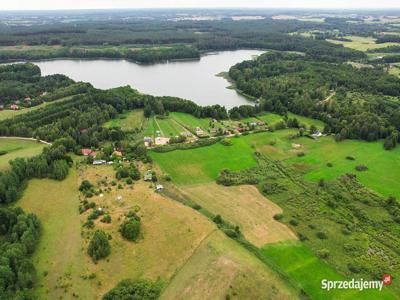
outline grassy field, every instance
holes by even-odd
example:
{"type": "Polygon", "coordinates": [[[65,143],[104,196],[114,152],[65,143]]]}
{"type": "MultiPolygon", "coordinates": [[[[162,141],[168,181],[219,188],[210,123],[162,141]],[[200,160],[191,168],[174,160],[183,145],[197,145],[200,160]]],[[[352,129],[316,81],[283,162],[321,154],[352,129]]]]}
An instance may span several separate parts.
{"type": "Polygon", "coordinates": [[[302,145],[302,150],[307,154],[303,157],[294,156],[287,161],[295,165],[306,171],[305,178],[313,181],[317,181],[322,178],[329,180],[346,173],[356,173],[361,183],[385,196],[393,195],[400,199],[400,187],[398,183],[400,176],[400,147],[390,151],[384,150],[381,141],[371,142],[348,140],[338,143],[331,137],[325,137],[317,140],[313,140],[305,138],[297,139],[295,142],[302,145]],[[356,172],[355,167],[361,164],[367,165],[368,170],[363,172],[356,172]],[[352,155],[356,160],[349,160],[345,158],[352,155]],[[333,167],[328,167],[326,163],[331,163],[333,167]]]}
{"type": "Polygon", "coordinates": [[[267,267],[232,240],[223,235],[223,233],[216,231],[203,241],[201,245],[172,280],[161,296],[161,299],[254,299],[298,299],[298,296],[290,289],[286,285],[280,278],[267,267]]]}
{"type": "Polygon", "coordinates": [[[271,260],[291,278],[298,282],[307,293],[314,299],[319,299],[323,300],[328,299],[361,299],[365,300],[382,299],[396,299],[395,296],[384,287],[382,291],[370,290],[365,290],[361,292],[356,290],[330,290],[329,292],[321,288],[321,280],[325,279],[332,280],[350,280],[338,273],[317,257],[303,244],[299,242],[286,242],[282,243],[272,244],[267,245],[263,248],[263,252],[266,257],[271,260]]]}
{"type": "Polygon", "coordinates": [[[246,239],[255,245],[260,247],[266,244],[286,240],[297,239],[296,235],[285,225],[273,219],[273,215],[283,213],[281,208],[261,195],[256,187],[248,185],[230,187],[226,187],[212,183],[207,184],[201,184],[182,188],[183,192],[201,206],[215,214],[220,214],[223,218],[231,223],[239,226],[246,239]]]}
{"type": "Polygon", "coordinates": [[[27,189],[22,198],[17,204],[27,211],[36,214],[41,222],[42,226],[42,236],[38,247],[34,254],[33,261],[38,273],[38,282],[35,288],[36,293],[39,299],[72,299],[72,291],[79,295],[80,299],[90,299],[93,292],[89,281],[83,280],[80,276],[86,274],[87,262],[86,256],[82,250],[82,243],[80,217],[78,208],[79,204],[77,185],[77,178],[76,171],[72,168],[68,177],[64,181],[60,182],[46,179],[42,180],[35,179],[30,181],[27,189]]]}
{"type": "Polygon", "coordinates": [[[376,49],[383,48],[389,46],[395,45],[399,45],[399,43],[386,43],[376,44],[375,41],[377,40],[371,37],[349,36],[344,37],[353,40],[350,42],[341,41],[333,40],[326,40],[332,43],[339,44],[341,44],[346,47],[361,51],[366,51],[370,49],[376,49]]]}
{"type": "MultiPolygon", "coordinates": [[[[315,125],[318,129],[322,130],[324,128],[325,124],[321,121],[309,118],[295,114],[289,112],[288,114],[288,118],[296,118],[300,123],[305,125],[308,127],[312,126],[310,125],[315,125]]],[[[256,116],[258,117],[256,118],[265,122],[269,125],[274,125],[279,122],[283,120],[283,116],[277,114],[271,113],[267,113],[265,114],[256,116]]]]}
{"type": "Polygon", "coordinates": [[[135,110],[124,113],[120,115],[116,118],[109,121],[104,124],[104,127],[109,128],[115,127],[119,127],[123,130],[125,131],[129,131],[133,130],[137,128],[142,129],[144,124],[145,118],[144,120],[143,110],[139,109],[135,110]]]}
{"type": "Polygon", "coordinates": [[[162,135],[166,137],[178,136],[182,133],[188,131],[172,118],[169,117],[164,119],[161,118],[157,118],[156,121],[158,124],[159,128],[161,128],[162,135]]]}
{"type": "Polygon", "coordinates": [[[197,127],[199,127],[203,129],[203,130],[207,130],[210,127],[209,122],[210,124],[210,119],[204,118],[197,118],[189,114],[177,112],[171,112],[170,114],[170,118],[172,118],[187,128],[192,131],[193,130],[197,127]]]}
{"type": "Polygon", "coordinates": [[[41,143],[34,141],[14,139],[4,138],[0,138],[0,151],[7,151],[8,153],[0,156],[0,171],[7,169],[9,166],[9,161],[19,157],[29,157],[34,156],[40,154],[45,145],[41,143]]]}
{"type": "Polygon", "coordinates": [[[160,166],[162,170],[170,175],[175,183],[180,184],[192,184],[209,182],[215,180],[221,170],[227,168],[233,170],[240,170],[254,166],[256,162],[253,156],[254,150],[246,143],[244,139],[236,138],[232,138],[233,146],[225,146],[219,143],[206,147],[199,148],[191,150],[178,150],[166,153],[162,153],[150,152],[149,154],[160,166]]]}

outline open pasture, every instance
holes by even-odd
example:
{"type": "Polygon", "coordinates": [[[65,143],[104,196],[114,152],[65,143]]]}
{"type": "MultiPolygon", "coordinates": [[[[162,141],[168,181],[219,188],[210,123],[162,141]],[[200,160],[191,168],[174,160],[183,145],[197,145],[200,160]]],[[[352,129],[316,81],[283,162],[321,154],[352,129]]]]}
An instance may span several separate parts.
{"type": "Polygon", "coordinates": [[[165,153],[150,152],[149,154],[159,165],[163,171],[171,176],[174,183],[182,185],[210,182],[216,179],[220,171],[226,168],[232,170],[239,170],[248,168],[256,165],[256,161],[253,155],[254,151],[244,139],[238,138],[232,138],[233,146],[225,146],[219,143],[210,146],[187,150],[177,150],[165,153]]]}
{"type": "Polygon", "coordinates": [[[106,128],[119,127],[123,130],[126,131],[131,131],[136,129],[142,129],[144,123],[144,119],[143,110],[139,109],[131,111],[119,115],[115,118],[105,123],[104,125],[106,128]]]}
{"type": "Polygon", "coordinates": [[[182,189],[185,194],[207,210],[220,215],[232,224],[238,225],[247,240],[259,247],[269,243],[287,240],[297,239],[296,235],[284,224],[273,219],[273,215],[282,213],[282,209],[278,206],[264,197],[254,186],[247,185],[228,187],[222,186],[215,183],[209,183],[183,187],[182,189]]]}
{"type": "Polygon", "coordinates": [[[351,48],[355,50],[364,51],[366,51],[370,49],[376,49],[383,48],[388,46],[399,45],[399,43],[386,43],[376,44],[375,41],[377,40],[371,37],[349,36],[346,36],[344,37],[351,40],[351,42],[342,41],[334,40],[328,40],[329,42],[342,45],[345,47],[351,48]]]}
{"type": "Polygon", "coordinates": [[[9,166],[9,161],[21,157],[29,157],[34,156],[40,154],[45,145],[41,143],[34,141],[17,139],[9,138],[0,138],[0,151],[6,151],[6,154],[0,156],[0,171],[7,169],[9,166]]]}
{"type": "Polygon", "coordinates": [[[263,252],[266,258],[275,264],[293,280],[299,283],[306,292],[314,299],[320,300],[331,299],[361,299],[365,300],[382,299],[396,299],[393,294],[384,287],[382,291],[372,290],[365,290],[361,292],[356,290],[330,290],[329,292],[321,288],[321,282],[323,279],[332,280],[348,280],[352,279],[341,275],[324,262],[314,255],[310,249],[300,242],[283,242],[281,243],[271,244],[267,245],[263,248],[263,252]]]}

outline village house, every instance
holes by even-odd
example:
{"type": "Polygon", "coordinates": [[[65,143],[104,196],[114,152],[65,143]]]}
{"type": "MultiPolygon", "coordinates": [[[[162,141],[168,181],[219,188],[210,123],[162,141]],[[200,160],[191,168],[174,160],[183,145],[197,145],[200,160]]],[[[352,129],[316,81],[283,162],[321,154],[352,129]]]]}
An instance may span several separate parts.
{"type": "Polygon", "coordinates": [[[96,152],[88,148],[82,148],[81,151],[82,155],[86,156],[90,156],[94,158],[96,157],[96,152]]]}
{"type": "Polygon", "coordinates": [[[113,156],[122,157],[123,155],[124,154],[120,151],[115,150],[112,154],[113,156]]]}
{"type": "Polygon", "coordinates": [[[10,105],[10,109],[13,110],[19,110],[20,109],[18,105],[15,104],[11,104],[13,105],[10,105]]]}
{"type": "Polygon", "coordinates": [[[153,141],[152,137],[146,137],[148,136],[144,137],[143,142],[144,140],[144,145],[147,147],[151,147],[153,143],[153,141]]]}
{"type": "Polygon", "coordinates": [[[155,140],[155,145],[165,145],[169,143],[170,138],[162,137],[156,137],[155,140]]]}

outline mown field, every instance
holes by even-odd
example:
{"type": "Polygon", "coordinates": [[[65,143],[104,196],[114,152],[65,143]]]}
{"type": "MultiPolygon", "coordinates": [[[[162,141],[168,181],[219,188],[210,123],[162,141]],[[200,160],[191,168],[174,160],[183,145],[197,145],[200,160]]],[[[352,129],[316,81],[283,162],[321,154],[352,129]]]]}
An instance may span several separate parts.
{"type": "Polygon", "coordinates": [[[233,170],[239,170],[251,167],[257,164],[253,156],[254,151],[244,139],[236,138],[232,138],[233,146],[225,146],[219,143],[207,147],[197,148],[189,151],[185,150],[178,150],[166,153],[149,152],[149,154],[159,165],[164,172],[170,175],[175,183],[184,185],[209,182],[215,180],[221,170],[227,168],[233,170]]]}
{"type": "Polygon", "coordinates": [[[119,115],[115,118],[109,121],[104,124],[104,127],[109,128],[116,127],[120,127],[122,130],[127,131],[131,131],[137,129],[141,130],[143,127],[145,121],[144,119],[143,110],[139,109],[131,111],[119,115]]]}
{"type": "Polygon", "coordinates": [[[393,293],[384,286],[382,291],[370,290],[365,290],[361,292],[356,290],[330,290],[329,292],[321,288],[321,282],[323,279],[332,280],[347,280],[351,279],[338,274],[335,270],[315,256],[305,245],[300,242],[281,242],[283,243],[270,244],[263,247],[263,252],[267,259],[272,261],[292,279],[299,283],[306,292],[314,299],[319,299],[323,300],[328,299],[361,299],[365,300],[384,299],[396,299],[393,293]]]}
{"type": "Polygon", "coordinates": [[[34,141],[16,139],[8,138],[0,138],[0,151],[6,151],[7,153],[3,155],[0,155],[0,171],[6,170],[9,166],[9,161],[21,157],[29,157],[34,156],[40,153],[45,146],[44,144],[34,141]]]}
{"type": "Polygon", "coordinates": [[[110,180],[115,177],[113,169],[108,166],[71,168],[68,178],[61,182],[50,180],[32,180],[22,198],[17,204],[28,212],[35,213],[42,222],[43,228],[41,240],[33,258],[33,262],[38,272],[38,282],[35,288],[35,293],[39,299],[98,299],[119,281],[128,278],[144,278],[162,281],[164,289],[161,299],[199,299],[207,295],[217,295],[222,299],[228,295],[243,298],[250,295],[257,299],[269,294],[271,299],[296,299],[298,293],[268,267],[217,229],[214,223],[196,211],[157,193],[146,182],[140,181],[131,186],[124,184],[122,190],[114,187],[102,197],[97,195],[90,199],[109,213],[112,219],[111,225],[95,220],[95,228],[100,228],[111,235],[111,255],[106,259],[94,264],[86,253],[87,245],[92,231],[82,227],[90,211],[79,214],[79,198],[78,185],[85,178],[95,184],[104,178],[110,180]],[[133,209],[137,210],[142,222],[141,235],[137,242],[130,242],[123,239],[119,232],[119,226],[125,213],[133,209]],[[116,200],[119,195],[123,200],[116,200]]]}
{"type": "Polygon", "coordinates": [[[255,245],[260,247],[266,244],[281,241],[297,239],[296,235],[285,225],[275,220],[272,216],[282,213],[282,209],[278,206],[264,197],[254,186],[247,185],[228,187],[221,186],[214,183],[207,184],[200,184],[182,187],[182,190],[186,196],[209,211],[215,214],[220,214],[222,218],[231,223],[239,226],[246,239],[255,245]]]}
{"type": "Polygon", "coordinates": [[[346,47],[361,51],[366,51],[370,49],[376,49],[383,48],[388,46],[399,45],[398,43],[386,43],[376,44],[375,41],[377,40],[371,37],[349,36],[345,36],[345,38],[352,40],[351,42],[332,40],[328,40],[329,42],[337,44],[340,44],[346,47]]]}
{"type": "Polygon", "coordinates": [[[305,178],[316,182],[322,178],[329,180],[346,173],[355,173],[361,183],[385,196],[393,195],[400,199],[400,187],[398,183],[400,176],[400,150],[398,147],[390,151],[383,150],[382,141],[371,142],[348,140],[338,143],[331,137],[324,137],[317,140],[313,140],[305,138],[298,139],[297,142],[302,145],[302,149],[305,153],[305,156],[301,157],[294,156],[287,161],[305,172],[305,178]],[[367,166],[368,170],[361,172],[356,171],[355,167],[360,164],[367,166]],[[351,155],[355,160],[349,160],[345,158],[351,155]],[[328,162],[332,164],[332,167],[327,166],[328,162]]]}

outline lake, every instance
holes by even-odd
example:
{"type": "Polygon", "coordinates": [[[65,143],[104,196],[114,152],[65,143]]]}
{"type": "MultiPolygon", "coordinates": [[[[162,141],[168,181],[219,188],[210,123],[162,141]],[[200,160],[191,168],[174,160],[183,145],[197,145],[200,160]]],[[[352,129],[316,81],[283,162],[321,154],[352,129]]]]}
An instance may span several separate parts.
{"type": "Polygon", "coordinates": [[[33,62],[40,67],[43,75],[64,74],[76,81],[90,82],[94,87],[101,89],[107,89],[122,86],[129,85],[143,93],[159,96],[174,96],[191,100],[200,105],[208,105],[219,104],[229,108],[240,105],[253,103],[231,89],[226,88],[230,85],[226,79],[215,75],[221,72],[228,71],[230,67],[242,61],[251,59],[264,52],[257,50],[239,50],[235,51],[225,51],[206,54],[200,60],[190,61],[177,61],[147,65],[138,64],[124,60],[77,60],[65,59],[33,62]]]}

